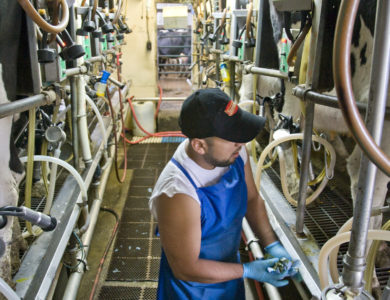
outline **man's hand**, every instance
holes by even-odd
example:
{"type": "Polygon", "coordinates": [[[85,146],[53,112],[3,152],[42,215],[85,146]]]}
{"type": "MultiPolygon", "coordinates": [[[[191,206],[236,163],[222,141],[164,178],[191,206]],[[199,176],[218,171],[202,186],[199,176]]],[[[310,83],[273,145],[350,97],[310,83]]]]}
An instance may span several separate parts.
{"type": "Polygon", "coordinates": [[[262,260],[258,260],[251,262],[243,264],[244,273],[243,276],[245,278],[250,278],[262,282],[266,282],[271,284],[277,287],[281,287],[288,284],[288,280],[283,280],[286,276],[290,276],[289,269],[282,273],[270,272],[266,271],[268,267],[272,267],[278,262],[279,258],[271,258],[273,259],[262,260]]]}
{"type": "MultiPolygon", "coordinates": [[[[293,261],[291,257],[284,247],[283,247],[279,241],[277,241],[272,243],[265,247],[265,251],[270,255],[273,257],[279,258],[286,258],[291,261],[293,261]]],[[[292,266],[289,270],[289,272],[288,276],[292,276],[295,280],[302,281],[302,279],[298,272],[298,267],[300,263],[299,261],[294,261],[292,266]]]]}
{"type": "Polygon", "coordinates": [[[292,259],[288,252],[286,250],[281,244],[279,241],[277,241],[270,244],[264,248],[267,253],[276,258],[286,258],[291,261],[292,261],[292,259]]]}

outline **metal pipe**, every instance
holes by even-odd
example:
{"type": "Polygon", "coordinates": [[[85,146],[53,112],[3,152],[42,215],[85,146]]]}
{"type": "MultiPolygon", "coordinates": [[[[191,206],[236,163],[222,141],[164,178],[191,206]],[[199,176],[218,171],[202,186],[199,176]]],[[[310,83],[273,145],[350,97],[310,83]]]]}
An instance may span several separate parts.
{"type": "MultiPolygon", "coordinates": [[[[244,216],[242,223],[242,229],[245,235],[247,242],[247,246],[249,246],[250,250],[252,253],[254,257],[254,259],[260,259],[264,257],[264,256],[258,243],[258,239],[255,236],[248,222],[244,216]]],[[[270,299],[275,300],[280,300],[282,299],[276,287],[268,283],[264,283],[264,286],[270,299]]]]}
{"type": "Polygon", "coordinates": [[[77,100],[77,109],[78,127],[82,153],[82,159],[88,167],[92,160],[92,155],[89,142],[89,136],[87,120],[86,109],[85,88],[85,84],[84,80],[82,76],[76,76],[77,100]]]}
{"type": "Polygon", "coordinates": [[[4,117],[29,110],[38,106],[44,105],[48,105],[56,100],[56,95],[54,91],[50,90],[43,93],[36,95],[0,105],[0,118],[4,118],[4,117]]]}
{"type": "Polygon", "coordinates": [[[385,300],[390,299],[390,277],[387,282],[387,284],[384,289],[382,293],[382,298],[380,299],[385,300]]]}
{"type": "Polygon", "coordinates": [[[236,0],[234,0],[233,3],[234,3],[234,7],[232,7],[231,18],[230,34],[229,53],[231,56],[235,56],[236,53],[236,49],[237,48],[233,47],[232,42],[236,39],[237,33],[237,15],[233,13],[237,8],[238,1],[236,0]]]}
{"type": "Polygon", "coordinates": [[[105,61],[105,56],[101,55],[97,55],[99,56],[95,56],[88,58],[90,59],[86,59],[84,63],[88,63],[103,62],[105,61]]]}
{"type": "Polygon", "coordinates": [[[73,76],[75,75],[84,74],[88,72],[88,68],[84,65],[83,65],[73,68],[66,69],[64,72],[67,77],[73,76]]]}
{"type": "MultiPolygon", "coordinates": [[[[114,148],[113,145],[110,148],[110,155],[109,162],[104,165],[109,166],[104,169],[102,176],[101,183],[98,190],[98,194],[92,205],[90,212],[90,224],[88,230],[84,234],[82,238],[83,245],[89,245],[85,249],[85,259],[87,256],[90,248],[89,246],[91,242],[99,213],[101,204],[105,189],[109,176],[113,160],[112,160],[114,148]]],[[[77,270],[70,275],[66,288],[66,291],[63,300],[76,299],[78,290],[81,282],[82,277],[84,273],[84,267],[82,264],[78,266],[77,270]]],[[[119,135],[121,134],[121,130],[119,127],[118,134],[119,135]]],[[[128,110],[127,109],[126,114],[127,114],[128,110]]],[[[125,114],[124,118],[126,118],[125,114]]]]}
{"type": "Polygon", "coordinates": [[[123,83],[115,79],[110,76],[108,79],[110,82],[117,86],[121,89],[123,89],[125,85],[125,83],[123,83]]]}
{"type": "MultiPolygon", "coordinates": [[[[340,108],[339,103],[337,96],[323,94],[311,90],[305,89],[305,87],[301,85],[297,85],[299,86],[294,87],[292,91],[294,96],[298,97],[302,100],[308,100],[320,105],[327,106],[335,108],[340,108]]],[[[356,104],[360,112],[365,112],[367,108],[367,103],[360,102],[356,102],[356,104]]],[[[386,116],[390,116],[390,107],[386,107],[386,116]]]]}
{"type": "MultiPolygon", "coordinates": [[[[352,35],[353,27],[359,4],[358,0],[352,1],[342,1],[338,15],[336,27],[333,54],[333,69],[335,86],[345,120],[356,141],[372,162],[388,176],[390,176],[390,159],[376,143],[366,127],[354,103],[355,99],[352,88],[350,65],[350,56],[352,35]]],[[[373,66],[380,66],[380,68],[371,74],[371,83],[376,85],[380,90],[377,95],[383,97],[387,87],[389,76],[388,72],[390,65],[390,39],[388,39],[390,32],[390,3],[387,1],[379,1],[377,7],[373,56],[373,66]],[[377,82],[372,81],[375,78],[377,82]]]]}
{"type": "Polygon", "coordinates": [[[254,65],[257,67],[261,66],[260,65],[260,57],[262,41],[262,33],[263,27],[264,7],[264,0],[259,0],[257,24],[256,40],[255,51],[255,60],[254,65]]]}
{"type": "MultiPolygon", "coordinates": [[[[75,203],[82,203],[81,194],[77,190],[78,196],[74,197],[74,193],[68,193],[75,190],[76,183],[70,175],[65,183],[52,208],[51,215],[60,220],[55,231],[46,233],[40,236],[29,250],[26,255],[18,272],[14,278],[17,280],[23,278],[31,278],[31,280],[18,282],[16,286],[16,291],[19,296],[24,299],[45,299],[50,288],[57,269],[59,265],[70,236],[78,219],[82,208],[75,203]]],[[[84,183],[87,190],[96,171],[97,165],[101,158],[105,150],[103,141],[98,148],[91,166],[83,172],[84,183]]],[[[112,131],[112,124],[110,124],[107,130],[108,134],[112,131]]]]}
{"type": "Polygon", "coordinates": [[[245,66],[245,71],[249,73],[263,75],[280,78],[283,79],[288,79],[288,75],[278,70],[269,69],[265,68],[256,67],[252,65],[249,65],[245,66]]]}
{"type": "MultiPolygon", "coordinates": [[[[385,165],[377,165],[378,162],[365,151],[367,155],[362,155],[360,170],[364,170],[359,173],[358,190],[354,210],[354,219],[351,232],[351,237],[347,254],[344,258],[343,277],[343,282],[354,292],[360,294],[364,287],[363,280],[365,265],[365,254],[367,243],[367,235],[375,186],[375,178],[377,170],[376,165],[389,175],[385,165]]],[[[366,113],[366,118],[367,134],[372,136],[372,143],[380,146],[383,128],[383,121],[387,98],[387,85],[389,78],[388,72],[390,65],[390,42],[388,38],[390,33],[388,16],[390,15],[390,5],[389,1],[379,1],[377,6],[373,58],[369,95],[369,108],[366,113]],[[375,66],[381,66],[380,70],[376,70],[375,66]]],[[[348,100],[343,106],[349,107],[348,100]]],[[[360,131],[356,135],[366,134],[360,131]]]]}
{"type": "MultiPolygon", "coordinates": [[[[158,97],[144,97],[140,98],[136,98],[132,99],[133,103],[135,101],[159,101],[160,98],[158,97]]],[[[161,101],[183,101],[187,98],[183,97],[162,97],[161,101]]]]}
{"type": "MultiPolygon", "coordinates": [[[[314,110],[315,104],[312,102],[305,102],[305,115],[304,136],[302,154],[302,161],[300,173],[300,177],[298,199],[298,204],[296,212],[296,232],[297,236],[304,236],[304,223],[306,200],[307,187],[311,154],[312,133],[314,116],[314,110]]],[[[317,56],[318,51],[316,50],[323,44],[319,37],[323,37],[320,33],[323,25],[321,21],[321,12],[323,12],[323,0],[314,0],[316,10],[320,12],[320,14],[315,14],[313,18],[312,37],[307,69],[305,86],[307,90],[311,87],[315,90],[319,86],[318,77],[312,75],[320,72],[319,68],[320,68],[319,59],[317,56]]]]}
{"type": "Polygon", "coordinates": [[[305,107],[306,115],[305,113],[304,137],[303,141],[302,158],[299,186],[298,203],[296,214],[297,217],[296,222],[296,232],[298,236],[303,235],[305,210],[306,195],[307,191],[307,186],[309,175],[309,167],[311,154],[312,132],[314,116],[314,103],[310,102],[306,102],[305,107]]]}
{"type": "MultiPolygon", "coordinates": [[[[82,244],[87,247],[84,248],[85,258],[86,258],[90,249],[91,240],[93,236],[101,206],[103,196],[109,176],[111,170],[111,166],[113,161],[113,155],[114,149],[113,144],[110,148],[110,155],[108,167],[104,171],[102,175],[100,184],[98,188],[96,199],[94,199],[90,212],[90,223],[88,230],[83,234],[82,239],[82,244]]],[[[63,300],[76,299],[78,290],[84,273],[84,266],[82,263],[70,276],[68,280],[64,295],[63,300]]]]}
{"type": "Polygon", "coordinates": [[[235,101],[235,67],[235,63],[234,61],[230,61],[229,64],[230,82],[230,95],[232,100],[235,101]]]}
{"type": "MultiPolygon", "coordinates": [[[[77,111],[77,92],[76,79],[72,76],[69,81],[71,89],[71,114],[72,122],[71,120],[72,130],[72,137],[73,159],[73,164],[77,171],[79,168],[79,136],[78,132],[77,111]]],[[[75,11],[72,6],[70,10],[69,32],[73,40],[76,40],[75,11]]],[[[77,60],[73,60],[67,63],[67,67],[73,67],[73,68],[77,67],[77,60]]]]}
{"type": "Polygon", "coordinates": [[[242,64],[243,60],[239,59],[238,56],[231,55],[227,55],[225,54],[221,56],[223,58],[221,59],[225,61],[236,62],[241,62],[242,64]]]}
{"type": "Polygon", "coordinates": [[[74,165],[77,170],[79,169],[79,144],[77,114],[77,94],[76,79],[73,77],[70,78],[71,99],[71,103],[72,131],[71,129],[72,135],[72,139],[73,157],[73,161],[74,165]]]}

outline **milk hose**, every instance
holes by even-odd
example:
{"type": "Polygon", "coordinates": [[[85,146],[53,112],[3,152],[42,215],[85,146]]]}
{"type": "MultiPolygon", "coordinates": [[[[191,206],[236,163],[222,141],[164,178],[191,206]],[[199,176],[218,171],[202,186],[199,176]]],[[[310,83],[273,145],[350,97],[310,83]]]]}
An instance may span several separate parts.
{"type": "MultiPolygon", "coordinates": [[[[284,142],[294,140],[298,140],[303,139],[303,133],[296,134],[292,134],[273,141],[263,150],[260,156],[256,169],[256,175],[255,179],[256,185],[259,190],[260,184],[261,174],[263,167],[264,161],[269,152],[271,152],[275,147],[284,142]]],[[[325,167],[332,171],[335,165],[336,155],[334,149],[330,143],[324,139],[318,136],[313,135],[312,138],[315,141],[324,145],[325,149],[329,151],[331,159],[329,165],[325,167]]],[[[285,178],[286,178],[286,172],[284,163],[280,159],[280,168],[282,189],[285,197],[292,205],[297,205],[297,201],[292,198],[288,190],[285,178]]],[[[315,200],[325,187],[328,181],[326,176],[323,180],[317,189],[306,200],[306,205],[310,204],[311,202],[315,200]]]]}
{"type": "MultiPolygon", "coordinates": [[[[327,170],[330,170],[326,168],[327,164],[327,158],[329,154],[325,149],[325,166],[320,173],[316,178],[308,182],[308,185],[311,186],[317,184],[323,180],[324,176],[325,176],[327,175],[328,180],[333,178],[333,175],[329,176],[327,174],[328,174],[327,170]]],[[[295,173],[298,179],[300,178],[300,173],[299,171],[297,161],[298,163],[298,153],[297,146],[295,141],[293,141],[291,142],[292,146],[292,152],[293,156],[294,166],[295,173]]]]}
{"type": "Polygon", "coordinates": [[[6,297],[6,299],[11,300],[20,300],[20,298],[12,288],[0,277],[0,293],[6,297]]]}
{"type": "Polygon", "coordinates": [[[287,64],[290,66],[294,66],[295,62],[295,58],[300,47],[302,43],[305,39],[311,27],[311,20],[308,20],[303,29],[293,44],[290,50],[289,54],[287,58],[287,64]]]}
{"type": "MultiPolygon", "coordinates": [[[[33,157],[33,161],[40,161],[54,163],[59,165],[66,169],[75,179],[79,186],[81,192],[82,198],[83,203],[87,203],[87,191],[85,187],[84,182],[81,176],[73,166],[66,162],[58,158],[47,156],[38,155],[34,155],[33,157]]],[[[24,164],[27,160],[28,162],[28,157],[24,156],[25,157],[20,157],[20,161],[24,164]]]]}
{"type": "MultiPolygon", "coordinates": [[[[376,256],[379,245],[379,241],[374,241],[371,246],[367,256],[367,264],[364,275],[364,279],[366,283],[365,288],[367,291],[371,293],[372,276],[374,269],[376,256]]],[[[339,246],[335,246],[329,255],[329,268],[331,277],[333,282],[339,282],[339,272],[337,268],[337,255],[339,250],[339,246]]],[[[340,229],[338,230],[337,235],[351,230],[352,227],[353,217],[344,223],[340,229]]],[[[390,221],[389,221],[383,225],[381,229],[384,230],[390,230],[390,221]]]]}
{"type": "MultiPolygon", "coordinates": [[[[330,274],[332,279],[334,283],[338,282],[339,278],[339,273],[337,267],[337,256],[339,249],[339,245],[334,247],[334,248],[329,255],[329,266],[330,274]]],[[[350,231],[352,227],[353,217],[346,221],[338,231],[336,235],[338,235],[345,232],[349,232],[350,231]]]]}
{"type": "Polygon", "coordinates": [[[87,95],[86,96],[86,102],[90,105],[96,116],[101,130],[102,132],[103,138],[105,142],[105,145],[104,147],[106,150],[107,146],[107,135],[105,125],[101,114],[99,110],[93,100],[87,95]]]}
{"type": "MultiPolygon", "coordinates": [[[[54,157],[39,155],[34,155],[32,159],[30,160],[34,161],[49,162],[60,165],[64,168],[71,173],[76,180],[80,188],[80,189],[82,196],[83,204],[87,204],[87,192],[82,178],[75,168],[68,163],[58,158],[54,157]]],[[[22,234],[23,238],[26,238],[32,235],[36,236],[41,235],[42,231],[39,227],[35,226],[34,225],[34,230],[31,226],[31,222],[30,225],[30,230],[28,229],[27,224],[30,222],[26,222],[26,228],[27,226],[28,232],[22,234]]],[[[25,157],[20,157],[20,161],[23,163],[27,162],[31,159],[27,156],[23,156],[25,157]]],[[[46,210],[46,205],[45,208],[46,210]]]]}
{"type": "MultiPolygon", "coordinates": [[[[327,267],[327,263],[330,252],[334,249],[334,247],[338,246],[343,243],[348,242],[350,239],[351,232],[349,231],[337,235],[333,237],[326,242],[321,249],[319,256],[319,275],[321,287],[322,290],[329,286],[327,267]]],[[[390,241],[390,231],[382,230],[368,230],[367,239],[375,240],[379,240],[390,241]]]]}
{"type": "MultiPolygon", "coordinates": [[[[371,293],[372,287],[372,275],[375,267],[375,263],[376,257],[380,242],[376,240],[372,243],[368,255],[366,269],[364,275],[364,279],[366,283],[365,286],[366,292],[367,290],[370,294],[371,293]]],[[[383,225],[381,229],[384,230],[388,231],[390,228],[390,220],[383,225]]]]}
{"type": "Polygon", "coordinates": [[[107,152],[107,148],[108,138],[104,122],[101,114],[97,106],[93,100],[86,94],[86,100],[93,110],[94,111],[98,121],[103,137],[104,145],[104,156],[106,163],[102,168],[103,169],[105,169],[107,166],[108,156],[107,152]]]}
{"type": "Polygon", "coordinates": [[[62,32],[66,27],[68,25],[69,17],[69,10],[68,5],[66,0],[61,0],[62,14],[62,19],[58,25],[52,25],[46,22],[39,14],[32,5],[29,0],[18,0],[19,3],[28,16],[43,30],[49,33],[53,33],[54,34],[62,32]]]}

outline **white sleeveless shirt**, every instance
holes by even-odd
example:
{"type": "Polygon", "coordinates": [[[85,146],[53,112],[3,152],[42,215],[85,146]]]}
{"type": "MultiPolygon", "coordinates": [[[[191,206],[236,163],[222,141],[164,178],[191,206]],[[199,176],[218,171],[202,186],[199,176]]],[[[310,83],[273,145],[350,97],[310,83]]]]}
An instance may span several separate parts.
{"type": "MultiPolygon", "coordinates": [[[[156,199],[162,194],[166,194],[170,198],[179,193],[188,195],[200,204],[198,196],[194,187],[181,170],[171,161],[169,161],[161,173],[155,185],[149,201],[149,207],[153,217],[157,220],[155,204],[156,199]]],[[[185,139],[178,147],[173,156],[173,158],[183,166],[189,174],[197,187],[203,187],[216,184],[224,174],[228,171],[229,167],[216,167],[212,170],[204,169],[192,160],[188,155],[185,150],[189,140],[185,139]]],[[[245,165],[247,161],[247,155],[245,147],[242,147],[239,153],[245,165]]]]}

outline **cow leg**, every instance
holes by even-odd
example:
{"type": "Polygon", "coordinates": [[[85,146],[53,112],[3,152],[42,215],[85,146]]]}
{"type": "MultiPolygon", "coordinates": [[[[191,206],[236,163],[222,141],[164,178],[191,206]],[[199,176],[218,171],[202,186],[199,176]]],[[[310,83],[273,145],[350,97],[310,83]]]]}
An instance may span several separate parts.
{"type": "Polygon", "coordinates": [[[344,143],[339,134],[335,133],[331,132],[333,133],[330,133],[329,141],[334,148],[337,156],[337,163],[335,166],[336,169],[341,172],[345,172],[346,170],[346,159],[348,158],[349,154],[344,143]]]}

